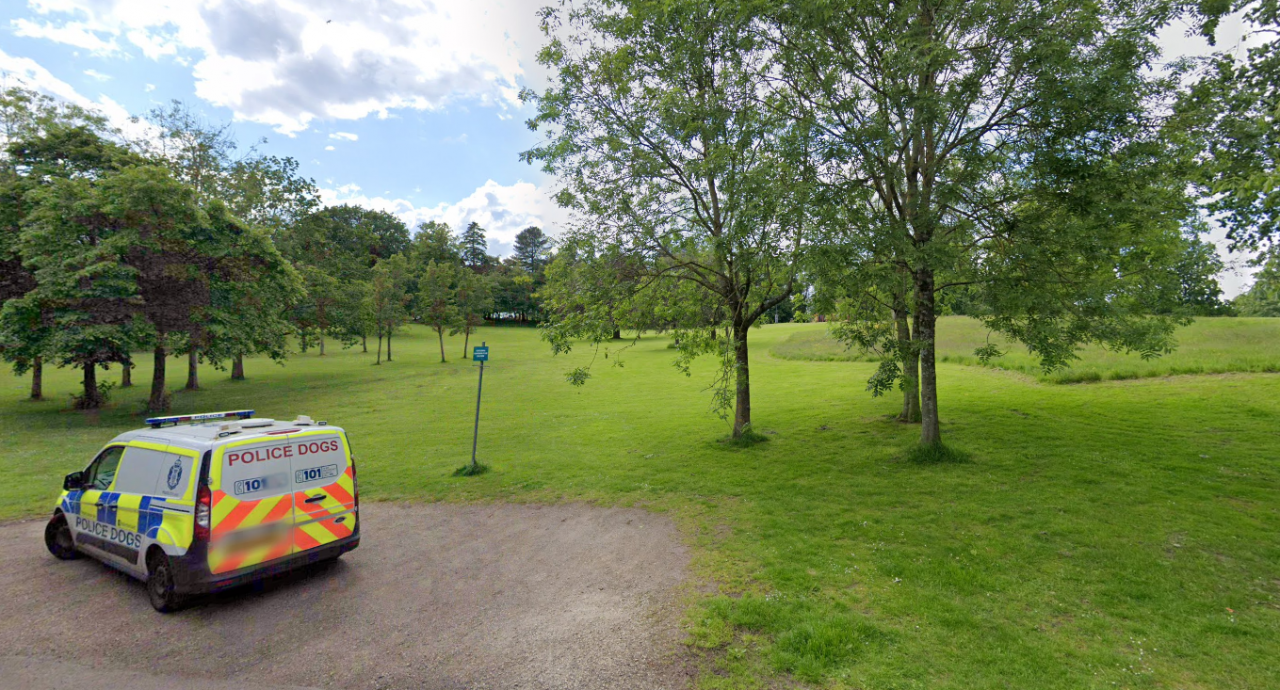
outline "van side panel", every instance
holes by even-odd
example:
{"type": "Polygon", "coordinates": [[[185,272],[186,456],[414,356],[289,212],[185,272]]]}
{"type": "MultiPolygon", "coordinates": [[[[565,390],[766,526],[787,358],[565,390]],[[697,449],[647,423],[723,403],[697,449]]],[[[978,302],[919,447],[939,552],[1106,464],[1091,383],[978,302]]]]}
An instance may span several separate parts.
{"type": "Polygon", "coordinates": [[[290,436],[297,442],[297,451],[292,459],[295,521],[294,538],[295,553],[302,553],[350,536],[355,532],[358,518],[355,497],[356,491],[350,459],[350,450],[344,434],[337,430],[330,429],[304,432],[290,436]]]}
{"type": "Polygon", "coordinates": [[[212,494],[211,537],[207,562],[213,574],[222,574],[289,556],[292,552],[291,534],[293,505],[287,437],[259,438],[228,442],[214,451],[209,475],[212,494]]]}

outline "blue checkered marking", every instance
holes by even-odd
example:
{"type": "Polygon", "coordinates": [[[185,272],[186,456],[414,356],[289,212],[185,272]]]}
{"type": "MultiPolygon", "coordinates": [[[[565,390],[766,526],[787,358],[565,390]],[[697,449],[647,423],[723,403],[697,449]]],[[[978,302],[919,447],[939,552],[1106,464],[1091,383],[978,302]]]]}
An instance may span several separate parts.
{"type": "Polygon", "coordinates": [[[151,507],[152,500],[164,500],[145,495],[141,500],[139,508],[139,523],[137,531],[152,539],[156,538],[163,521],[164,511],[161,506],[151,507]]]}
{"type": "Polygon", "coordinates": [[[66,496],[63,498],[62,507],[63,512],[68,515],[79,515],[80,511],[80,503],[83,492],[82,490],[74,490],[68,492],[66,496]]]}
{"type": "Polygon", "coordinates": [[[97,509],[97,521],[114,527],[117,523],[118,509],[118,501],[121,494],[117,492],[104,492],[100,496],[97,502],[103,505],[97,509]]]}

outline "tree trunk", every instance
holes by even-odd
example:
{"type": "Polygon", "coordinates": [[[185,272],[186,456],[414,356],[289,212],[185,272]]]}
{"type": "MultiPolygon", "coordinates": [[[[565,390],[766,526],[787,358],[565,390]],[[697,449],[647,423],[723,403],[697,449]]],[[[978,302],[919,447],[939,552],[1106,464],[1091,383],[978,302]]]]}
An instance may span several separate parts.
{"type": "Polygon", "coordinates": [[[324,331],[327,324],[324,308],[322,303],[317,305],[317,330],[319,341],[319,356],[325,356],[325,352],[324,331]]]}
{"type": "Polygon", "coordinates": [[[188,353],[188,372],[185,390],[192,391],[199,390],[198,365],[198,349],[192,348],[188,353]]]}
{"type": "Polygon", "coordinates": [[[383,335],[380,328],[377,332],[377,356],[375,364],[380,365],[382,360],[382,353],[383,335]]]}
{"type": "Polygon", "coordinates": [[[80,409],[94,409],[101,406],[101,399],[97,384],[96,370],[97,364],[92,362],[83,365],[83,396],[79,406],[80,409]]]}
{"type": "Polygon", "coordinates": [[[445,352],[443,342],[443,328],[437,328],[440,349],[441,363],[446,363],[445,352]]]}
{"type": "Polygon", "coordinates": [[[918,322],[916,337],[919,347],[921,386],[921,412],[922,424],[920,441],[922,445],[931,445],[941,443],[937,390],[935,351],[936,319],[935,308],[935,285],[933,272],[929,269],[923,269],[916,273],[916,310],[918,322]]]}
{"type": "Polygon", "coordinates": [[[148,407],[148,412],[156,414],[167,412],[169,406],[169,401],[166,392],[166,370],[167,354],[166,350],[161,344],[154,349],[154,361],[152,385],[148,407]]]}
{"type": "Polygon", "coordinates": [[[898,420],[907,423],[917,423],[921,422],[919,375],[919,355],[912,340],[913,329],[907,319],[907,313],[904,305],[894,309],[894,316],[897,327],[897,341],[902,372],[903,407],[898,420]]]}
{"type": "Polygon", "coordinates": [[[128,388],[132,387],[132,369],[133,367],[132,362],[125,362],[122,366],[121,388],[128,388]]]}
{"type": "Polygon", "coordinates": [[[367,354],[367,333],[362,333],[362,352],[367,354]]]}
{"type": "Polygon", "coordinates": [[[393,329],[388,328],[386,333],[387,345],[387,361],[390,362],[392,361],[392,341],[393,329]]]}
{"type": "Polygon", "coordinates": [[[464,361],[467,357],[469,339],[470,327],[466,327],[464,330],[464,345],[462,357],[464,361]]]}
{"type": "Polygon", "coordinates": [[[38,356],[34,358],[32,365],[32,374],[30,399],[34,401],[42,400],[43,396],[43,362],[42,357],[38,356]]]}
{"type": "Polygon", "coordinates": [[[735,324],[733,345],[735,353],[736,399],[733,429],[732,436],[738,438],[749,429],[751,422],[751,411],[749,365],[747,336],[749,328],[745,325],[735,324]]]}
{"type": "Polygon", "coordinates": [[[243,358],[242,354],[237,353],[233,358],[233,361],[231,375],[231,380],[238,381],[245,380],[243,358]]]}
{"type": "Polygon", "coordinates": [[[621,340],[622,336],[621,337],[621,332],[619,328],[615,327],[613,332],[612,339],[615,340],[621,340]]]}

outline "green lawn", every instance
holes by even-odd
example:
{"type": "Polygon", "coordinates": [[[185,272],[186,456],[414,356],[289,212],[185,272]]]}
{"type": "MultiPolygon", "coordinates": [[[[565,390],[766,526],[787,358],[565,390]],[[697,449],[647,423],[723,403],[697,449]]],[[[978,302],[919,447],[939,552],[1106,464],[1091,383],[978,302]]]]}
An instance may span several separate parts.
{"type": "MultiPolygon", "coordinates": [[[[1114,352],[1093,344],[1081,350],[1079,359],[1069,368],[1046,374],[1041,368],[1038,359],[1028,353],[1025,347],[989,332],[976,319],[954,316],[939,319],[937,349],[939,361],[967,365],[980,365],[973,351],[991,342],[1006,354],[990,363],[990,367],[1015,371],[1033,376],[1044,382],[1069,383],[1132,379],[1173,375],[1245,372],[1280,373],[1280,318],[1200,318],[1177,331],[1178,348],[1174,353],[1144,361],[1140,355],[1114,352]]],[[[800,330],[773,347],[773,354],[781,358],[829,361],[873,361],[875,357],[856,350],[850,350],[830,336],[825,328],[800,330]]]]}
{"type": "MultiPolygon", "coordinates": [[[[312,415],[350,430],[365,499],[565,501],[646,506],[672,515],[694,546],[696,586],[688,590],[690,642],[702,665],[701,687],[744,688],[790,684],[791,677],[835,688],[1280,688],[1280,376],[1265,374],[1206,375],[1056,387],[1007,371],[942,364],[940,398],[947,441],[973,456],[969,464],[921,466],[901,461],[918,430],[889,421],[900,401],[863,392],[873,363],[780,359],[826,333],[823,325],[780,325],[752,331],[755,427],[771,440],[747,449],[720,444],[729,427],[709,413],[708,370],[688,379],[675,370],[664,338],[647,338],[622,356],[597,357],[594,378],[581,390],[564,383],[563,373],[592,354],[553,359],[531,329],[486,329],[481,335],[493,349],[486,373],[480,456],[494,471],[471,479],[449,476],[469,458],[477,370],[470,362],[434,362],[435,340],[419,327],[396,341],[397,361],[379,366],[357,351],[299,355],[283,367],[251,360],[248,382],[232,383],[213,370],[203,372],[207,391],[175,394],[176,412],[252,407],[262,416],[312,415]]],[[[27,379],[0,377],[0,517],[46,514],[64,473],[79,468],[96,448],[120,430],[138,426],[145,385],[116,393],[110,408],[94,416],[67,410],[74,373],[48,373],[49,403],[21,402],[27,379]]],[[[1259,342],[1230,330],[1242,321],[1201,321],[1205,341],[1259,342]]],[[[1275,338],[1254,351],[1276,357],[1275,338]]],[[[449,356],[458,357],[461,339],[449,340],[449,356]]],[[[1211,370],[1221,357],[1203,354],[1211,370]]]]}

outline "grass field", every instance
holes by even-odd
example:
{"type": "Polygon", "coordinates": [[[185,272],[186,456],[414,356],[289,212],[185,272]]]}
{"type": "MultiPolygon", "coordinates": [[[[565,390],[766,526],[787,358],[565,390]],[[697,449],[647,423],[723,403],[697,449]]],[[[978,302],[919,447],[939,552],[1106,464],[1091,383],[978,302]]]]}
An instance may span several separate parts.
{"type": "MultiPolygon", "coordinates": [[[[900,460],[916,440],[917,429],[890,421],[899,400],[870,398],[863,389],[873,363],[784,359],[826,336],[823,325],[780,325],[752,331],[755,427],[771,440],[745,449],[720,443],[729,427],[709,413],[708,370],[688,379],[675,370],[664,338],[646,338],[622,357],[597,358],[594,378],[581,390],[565,384],[563,374],[591,353],[553,359],[531,329],[484,329],[493,359],[487,369],[479,456],[493,471],[471,479],[450,476],[469,457],[477,371],[470,362],[435,363],[434,338],[418,327],[396,341],[397,361],[379,366],[357,351],[299,355],[283,367],[251,360],[246,382],[233,383],[210,369],[202,373],[207,390],[174,395],[176,412],[252,407],[268,418],[307,414],[347,427],[358,458],[365,499],[563,501],[645,506],[672,515],[694,547],[696,584],[688,590],[690,645],[704,667],[697,684],[708,689],[789,686],[793,678],[831,688],[1276,688],[1280,677],[1280,376],[1256,373],[1106,381],[1086,386],[1053,386],[1008,371],[942,364],[940,402],[947,441],[972,455],[971,463],[919,466],[900,460]]],[[[0,518],[47,514],[61,480],[118,431],[138,426],[145,385],[115,393],[111,407],[94,415],[67,411],[75,372],[48,372],[48,403],[23,402],[27,379],[0,377],[0,518]]],[[[1277,356],[1275,337],[1224,334],[1242,321],[1200,321],[1204,341],[1256,343],[1227,357],[1277,356]]],[[[1204,370],[1215,370],[1223,356],[1202,354],[1204,370]]],[[[448,341],[450,358],[462,349],[458,339],[448,341]]]]}
{"type": "MultiPolygon", "coordinates": [[[[1025,347],[988,332],[978,321],[969,317],[942,317],[938,326],[938,361],[966,365],[981,365],[973,351],[989,342],[1005,353],[987,366],[1023,373],[1051,383],[1071,383],[1122,380],[1173,375],[1246,372],[1255,373],[1280,373],[1280,318],[1201,318],[1177,331],[1178,349],[1173,353],[1145,361],[1140,355],[1114,352],[1094,344],[1082,349],[1079,360],[1066,369],[1045,373],[1036,358],[1028,353],[1025,347]]],[[[875,357],[856,350],[850,350],[830,336],[825,328],[813,328],[796,332],[773,348],[773,353],[780,358],[827,361],[873,361],[875,357]]]]}

